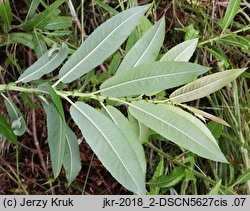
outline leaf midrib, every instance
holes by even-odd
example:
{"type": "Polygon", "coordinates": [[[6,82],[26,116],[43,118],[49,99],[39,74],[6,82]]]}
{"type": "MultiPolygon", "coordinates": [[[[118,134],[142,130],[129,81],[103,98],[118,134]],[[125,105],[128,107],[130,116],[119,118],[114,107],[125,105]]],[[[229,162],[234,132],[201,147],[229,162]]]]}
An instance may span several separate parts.
{"type": "Polygon", "coordinates": [[[141,56],[141,58],[140,56],[138,60],[133,66],[133,67],[137,66],[140,61],[147,52],[147,51],[151,45],[154,41],[155,38],[158,34],[159,30],[160,30],[163,23],[163,20],[161,20],[161,22],[159,26],[158,27],[157,32],[156,30],[155,34],[147,47],[144,52],[141,56]]]}
{"type": "Polygon", "coordinates": [[[193,71],[189,71],[177,73],[164,74],[152,76],[148,76],[143,78],[139,78],[137,79],[131,80],[124,82],[105,88],[104,88],[99,91],[103,92],[111,89],[116,88],[120,86],[123,86],[128,84],[137,82],[139,81],[150,80],[158,78],[167,77],[174,75],[185,74],[187,73],[200,72],[200,70],[197,70],[193,71]]]}
{"type": "MultiPolygon", "coordinates": [[[[228,23],[231,19],[231,16],[235,15],[232,11],[229,15],[229,18],[227,18],[225,24],[223,28],[225,28],[222,30],[226,30],[224,29],[227,28],[229,26],[228,23]]],[[[233,5],[232,8],[236,7],[235,6],[238,2],[239,1],[235,0],[233,5]]],[[[227,15],[227,10],[226,13],[227,15]]],[[[237,13],[236,12],[236,14],[237,14],[237,13]]],[[[226,16],[225,15],[225,17],[226,17],[226,16]]]]}
{"type": "Polygon", "coordinates": [[[118,155],[115,149],[114,149],[112,145],[109,141],[109,140],[106,136],[101,130],[91,119],[92,118],[89,118],[87,114],[86,114],[75,104],[76,103],[72,104],[75,108],[87,118],[92,124],[101,134],[105,139],[115,154],[122,164],[123,166],[130,176],[142,194],[145,191],[141,190],[141,189],[137,183],[135,179],[131,174],[129,170],[127,168],[123,161],[120,157],[119,154],[118,155]]]}
{"type": "Polygon", "coordinates": [[[142,11],[141,9],[140,11],[136,13],[128,18],[123,22],[116,27],[106,38],[102,41],[90,52],[81,60],[63,76],[60,79],[60,81],[62,81],[70,74],[75,71],[76,68],[80,65],[89,57],[94,53],[92,52],[95,52],[97,48],[103,44],[110,36],[114,34],[114,32],[128,21],[139,13],[143,12],[142,11]]]}
{"type": "MultiPolygon", "coordinates": [[[[169,100],[171,100],[182,97],[186,95],[190,95],[188,94],[199,91],[206,88],[207,87],[219,82],[233,76],[235,73],[230,75],[229,75],[224,78],[222,78],[206,85],[193,90],[179,95],[172,97],[174,98],[169,98],[169,100]]],[[[228,83],[230,83],[229,81],[228,83]]]]}
{"type": "Polygon", "coordinates": [[[5,129],[6,127],[6,131],[8,131],[9,135],[13,138],[12,142],[14,140],[15,143],[16,141],[16,137],[12,134],[12,130],[5,125],[0,121],[0,123],[5,129]]]}
{"type": "Polygon", "coordinates": [[[190,44],[178,55],[177,54],[176,58],[173,60],[176,61],[185,53],[187,52],[185,51],[187,51],[193,46],[193,42],[190,44]]]}
{"type": "MultiPolygon", "coordinates": [[[[131,106],[149,115],[150,116],[151,116],[156,119],[157,119],[162,122],[165,123],[171,127],[177,130],[183,134],[184,135],[190,138],[191,139],[203,148],[215,155],[217,157],[217,155],[213,153],[213,152],[208,149],[204,147],[198,142],[183,131],[179,129],[173,125],[169,123],[164,121],[163,119],[159,118],[151,113],[148,112],[138,107],[133,104],[128,104],[131,106]]],[[[219,156],[218,158],[221,159],[219,156]]],[[[206,135],[205,132],[204,134],[206,135]]]]}
{"type": "MultiPolygon", "coordinates": [[[[44,69],[44,67],[49,66],[50,66],[51,63],[56,59],[57,59],[60,54],[60,51],[57,53],[58,54],[53,57],[46,63],[35,71],[21,79],[20,79],[15,83],[20,83],[18,82],[23,81],[30,77],[31,77],[42,69],[44,69]]],[[[63,50],[62,48],[61,53],[63,50]]]]}

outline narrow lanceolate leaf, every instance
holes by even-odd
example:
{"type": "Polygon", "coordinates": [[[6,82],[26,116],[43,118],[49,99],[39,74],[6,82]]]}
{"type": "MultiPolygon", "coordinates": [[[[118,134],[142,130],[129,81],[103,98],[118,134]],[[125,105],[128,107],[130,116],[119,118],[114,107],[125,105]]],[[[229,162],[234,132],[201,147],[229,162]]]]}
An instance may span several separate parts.
{"type": "Polygon", "coordinates": [[[39,58],[45,53],[46,53],[48,49],[47,50],[47,46],[44,40],[43,39],[42,35],[39,32],[35,31],[32,34],[32,43],[34,46],[34,50],[36,54],[36,57],[39,58]]]}
{"type": "Polygon", "coordinates": [[[63,119],[63,120],[65,119],[64,115],[64,111],[63,106],[61,102],[60,98],[57,94],[55,90],[53,89],[49,83],[46,83],[46,87],[50,94],[50,96],[56,107],[59,113],[63,119]]]}
{"type": "Polygon", "coordinates": [[[5,118],[0,115],[0,136],[4,136],[6,138],[12,143],[16,145],[18,145],[17,138],[15,134],[13,132],[11,127],[7,122],[5,119],[5,118]]]}
{"type": "Polygon", "coordinates": [[[207,96],[216,91],[227,85],[229,83],[234,80],[242,73],[246,70],[246,68],[244,69],[234,69],[221,72],[209,75],[201,78],[180,88],[173,92],[170,96],[170,100],[175,103],[179,103],[186,102],[198,99],[207,96]]]}
{"type": "Polygon", "coordinates": [[[10,119],[10,122],[12,126],[13,133],[16,135],[20,136],[24,134],[26,129],[26,124],[24,119],[23,116],[20,111],[14,103],[8,98],[4,95],[2,93],[2,95],[4,98],[4,102],[7,109],[8,114],[10,119]]]}
{"type": "Polygon", "coordinates": [[[138,139],[137,134],[133,131],[132,126],[127,118],[117,109],[111,106],[107,106],[106,109],[107,112],[110,117],[113,121],[121,130],[127,138],[128,141],[137,156],[137,158],[140,164],[144,177],[145,177],[146,171],[146,162],[144,149],[142,145],[138,139]]]}
{"type": "Polygon", "coordinates": [[[220,192],[220,187],[222,182],[221,178],[216,185],[209,191],[208,195],[219,195],[221,191],[220,192]]]}
{"type": "Polygon", "coordinates": [[[62,68],[59,73],[59,77],[61,82],[67,83],[71,82],[75,80],[100,64],[119,48],[119,47],[126,39],[131,32],[136,26],[143,15],[149,7],[148,4],[147,6],[143,6],[132,8],[121,13],[113,17],[104,23],[95,30],[69,59],[62,68]]]}
{"type": "Polygon", "coordinates": [[[41,0],[32,0],[31,4],[30,4],[28,12],[26,18],[26,20],[34,15],[39,5],[41,0]]]}
{"type": "Polygon", "coordinates": [[[117,71],[117,73],[128,70],[140,64],[153,62],[156,58],[162,45],[164,39],[165,31],[165,19],[164,17],[160,20],[146,32],[142,38],[138,41],[128,53],[120,65],[117,71]]]}
{"type": "Polygon", "coordinates": [[[155,179],[149,182],[149,185],[156,187],[166,188],[168,187],[172,187],[179,183],[185,176],[185,169],[181,167],[177,166],[178,167],[175,167],[169,175],[162,175],[155,179]]]}
{"type": "Polygon", "coordinates": [[[13,14],[12,14],[10,5],[9,0],[3,0],[1,1],[0,2],[0,16],[2,19],[4,23],[3,24],[3,29],[5,32],[9,30],[11,23],[12,22],[13,14]]]}
{"type": "Polygon", "coordinates": [[[32,49],[36,48],[35,47],[33,42],[32,41],[32,35],[27,33],[18,32],[14,32],[12,33],[8,33],[8,44],[21,44],[26,46],[32,49]]]}
{"type": "Polygon", "coordinates": [[[81,160],[79,150],[78,142],[76,137],[72,130],[66,125],[66,140],[65,151],[64,155],[63,164],[68,182],[69,185],[74,181],[78,174],[81,168],[81,160]]]}
{"type": "Polygon", "coordinates": [[[66,29],[72,26],[72,18],[70,17],[60,16],[56,16],[58,17],[53,17],[49,18],[49,19],[39,26],[39,28],[46,30],[55,30],[66,29]]]}
{"type": "Polygon", "coordinates": [[[222,21],[222,29],[224,30],[228,28],[228,27],[232,22],[239,9],[241,0],[230,0],[228,5],[227,8],[226,13],[222,21]]]}
{"type": "Polygon", "coordinates": [[[60,64],[64,61],[68,54],[68,48],[66,44],[62,44],[61,48],[53,47],[36,61],[34,64],[27,69],[25,71],[18,79],[19,80],[15,83],[22,82],[26,83],[28,82],[39,79],[44,75],[49,73],[56,69],[60,64]]]}
{"type": "Polygon", "coordinates": [[[176,87],[195,80],[197,76],[208,71],[210,69],[196,64],[184,62],[154,62],[147,64],[143,64],[129,70],[116,75],[104,82],[101,86],[101,94],[107,96],[121,97],[126,96],[132,96],[144,94],[148,95],[152,95],[164,90],[170,88],[176,87]]]}
{"type": "Polygon", "coordinates": [[[249,168],[237,178],[236,183],[237,184],[241,184],[248,181],[249,179],[250,181],[250,168],[249,168]]]}
{"type": "Polygon", "coordinates": [[[63,162],[65,151],[66,132],[65,123],[62,118],[53,104],[44,105],[47,117],[47,121],[48,141],[50,152],[52,164],[52,168],[53,172],[55,178],[59,175],[63,162]]]}
{"type": "Polygon", "coordinates": [[[196,48],[198,41],[197,37],[196,39],[188,40],[181,43],[171,49],[164,55],[163,56],[160,61],[189,61],[193,54],[196,48]]]}
{"type": "Polygon", "coordinates": [[[199,109],[185,105],[181,104],[181,106],[187,109],[192,112],[197,116],[201,116],[211,120],[213,120],[213,121],[226,126],[230,127],[230,125],[224,120],[220,118],[209,113],[203,111],[199,109]]]}
{"type": "Polygon", "coordinates": [[[133,149],[129,143],[126,137],[116,124],[103,114],[97,111],[93,108],[82,102],[77,102],[71,106],[70,111],[72,117],[75,122],[81,130],[87,142],[103,164],[116,180],[121,183],[124,187],[133,192],[139,194],[145,194],[145,179],[136,155],[133,149]]]}
{"type": "Polygon", "coordinates": [[[137,139],[138,137],[140,143],[143,144],[147,142],[150,134],[150,132],[149,128],[142,123],[140,122],[136,119],[135,119],[133,115],[131,115],[128,111],[128,115],[129,121],[134,132],[137,136],[137,139]]]}
{"type": "Polygon", "coordinates": [[[143,101],[137,101],[139,102],[134,102],[129,106],[129,110],[133,116],[150,128],[158,133],[167,139],[175,143],[181,147],[185,148],[193,152],[202,157],[216,161],[223,162],[227,162],[216,141],[207,127],[199,120],[190,114],[174,106],[170,105],[156,105],[151,103],[147,103],[143,101]]]}
{"type": "Polygon", "coordinates": [[[44,11],[35,16],[30,19],[29,19],[25,22],[23,26],[25,30],[30,30],[34,28],[39,28],[39,25],[43,24],[43,23],[49,19],[49,18],[54,17],[59,14],[60,11],[57,9],[61,4],[65,2],[65,0],[58,0],[56,1],[45,9],[44,11]]]}

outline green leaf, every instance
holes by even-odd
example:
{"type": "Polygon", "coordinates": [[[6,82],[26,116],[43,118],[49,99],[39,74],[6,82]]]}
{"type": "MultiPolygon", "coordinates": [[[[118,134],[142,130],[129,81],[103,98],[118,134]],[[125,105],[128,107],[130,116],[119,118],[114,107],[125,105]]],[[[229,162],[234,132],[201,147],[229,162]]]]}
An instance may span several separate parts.
{"type": "Polygon", "coordinates": [[[34,32],[33,34],[32,32],[32,42],[34,45],[34,50],[36,54],[36,57],[39,58],[45,53],[46,53],[48,49],[47,50],[47,46],[44,40],[43,39],[41,34],[35,31],[34,32]]]}
{"type": "Polygon", "coordinates": [[[51,86],[49,83],[42,83],[44,84],[40,84],[37,88],[41,90],[49,92],[50,96],[51,99],[56,107],[57,110],[61,116],[63,120],[65,120],[63,106],[59,96],[58,96],[56,92],[51,86]]]}
{"type": "Polygon", "coordinates": [[[2,0],[0,3],[0,16],[3,20],[4,24],[3,22],[3,28],[4,32],[7,32],[9,29],[10,28],[13,16],[10,5],[9,0],[2,0]]]}
{"type": "MultiPolygon", "coordinates": [[[[218,40],[217,42],[220,43],[220,44],[225,46],[225,43],[235,47],[238,47],[242,49],[240,50],[250,55],[250,41],[246,38],[248,37],[238,36],[232,36],[230,37],[224,37],[218,40]]],[[[230,49],[230,46],[229,46],[226,48],[230,49]]]]}
{"type": "Polygon", "coordinates": [[[17,32],[13,32],[15,33],[9,33],[8,36],[8,44],[14,44],[16,43],[24,45],[32,49],[36,48],[35,47],[33,42],[32,41],[32,35],[27,33],[17,32]]]}
{"type": "Polygon", "coordinates": [[[52,164],[52,168],[54,176],[55,179],[60,173],[63,162],[65,152],[66,138],[66,132],[65,123],[62,118],[53,104],[48,104],[50,105],[44,105],[45,110],[47,115],[47,126],[48,136],[47,140],[49,145],[50,153],[52,164]]]}
{"type": "Polygon", "coordinates": [[[113,75],[113,73],[114,75],[116,71],[119,66],[119,65],[121,61],[121,56],[119,52],[117,52],[112,58],[112,60],[109,66],[109,73],[113,75]]]}
{"type": "Polygon", "coordinates": [[[125,49],[125,50],[126,55],[129,51],[142,36],[152,27],[152,23],[150,22],[146,16],[143,16],[140,21],[140,23],[131,33],[128,38],[126,42],[125,49]]]}
{"type": "Polygon", "coordinates": [[[212,188],[208,194],[209,195],[219,195],[220,191],[220,188],[222,180],[220,179],[216,185],[212,188]]]}
{"type": "Polygon", "coordinates": [[[184,39],[186,40],[190,40],[198,37],[199,33],[200,32],[196,29],[195,28],[193,23],[189,25],[190,26],[185,27],[183,31],[185,32],[185,36],[184,39]]]}
{"type": "Polygon", "coordinates": [[[227,8],[226,13],[222,21],[222,27],[223,31],[229,27],[229,26],[232,22],[239,9],[241,0],[230,0],[228,5],[227,8]]]}
{"type": "Polygon", "coordinates": [[[62,68],[59,73],[59,77],[61,82],[67,83],[71,82],[75,80],[100,64],[118,49],[138,23],[140,19],[149,7],[148,5],[129,9],[113,17],[104,23],[95,30],[69,59],[62,68]]]}
{"type": "Polygon", "coordinates": [[[150,134],[149,128],[144,125],[144,124],[140,122],[136,119],[128,112],[128,117],[133,130],[136,134],[139,140],[139,142],[143,144],[147,142],[150,134]]]}
{"type": "Polygon", "coordinates": [[[44,30],[55,30],[66,29],[72,26],[72,18],[70,17],[60,16],[56,16],[58,17],[52,17],[47,20],[48,21],[43,22],[43,24],[40,24],[39,28],[43,29],[44,30]]]}
{"type": "Polygon", "coordinates": [[[33,102],[29,94],[24,92],[23,92],[21,97],[24,104],[26,104],[29,108],[33,109],[37,109],[38,107],[35,102],[33,102]]]}
{"type": "MultiPolygon", "coordinates": [[[[150,181],[153,181],[160,177],[160,176],[164,174],[165,169],[164,168],[164,159],[162,156],[160,157],[161,159],[158,164],[150,181]]],[[[151,185],[149,186],[150,192],[149,190],[149,195],[159,195],[160,188],[158,187],[152,187],[151,185]]]]}
{"type": "Polygon", "coordinates": [[[107,96],[121,97],[126,96],[132,96],[144,94],[148,95],[152,95],[169,88],[179,86],[194,80],[197,76],[206,72],[210,69],[196,64],[184,62],[154,62],[147,64],[143,64],[129,70],[116,75],[104,82],[100,87],[102,95],[107,96]]]}
{"type": "Polygon", "coordinates": [[[41,57],[31,66],[27,69],[25,71],[18,79],[17,83],[22,82],[26,83],[31,81],[34,80],[40,79],[42,76],[51,72],[54,70],[64,61],[68,54],[68,49],[67,45],[63,43],[61,47],[61,48],[54,46],[41,57]]]}
{"type": "Polygon", "coordinates": [[[63,161],[63,165],[65,170],[67,179],[68,181],[68,185],[69,185],[74,181],[78,174],[81,168],[81,160],[79,150],[78,142],[76,137],[72,130],[66,125],[66,143],[63,161]]]}
{"type": "Polygon", "coordinates": [[[145,178],[146,172],[146,162],[144,149],[142,145],[138,139],[136,132],[135,134],[130,123],[126,117],[117,109],[111,106],[106,106],[106,108],[105,109],[108,114],[112,120],[121,130],[127,138],[127,139],[129,143],[133,149],[137,157],[139,164],[140,162],[141,169],[143,173],[143,174],[145,178]]]}
{"type": "Polygon", "coordinates": [[[118,12],[106,3],[105,3],[101,0],[94,0],[95,3],[102,8],[111,14],[114,15],[118,14],[118,12]]]}
{"type": "Polygon", "coordinates": [[[220,53],[219,53],[216,51],[212,49],[206,48],[206,49],[209,53],[213,55],[213,56],[219,63],[223,68],[228,68],[230,64],[229,63],[226,56],[220,53]]]}
{"type": "Polygon", "coordinates": [[[17,138],[15,134],[13,132],[10,125],[9,125],[5,119],[5,118],[0,115],[0,135],[1,135],[8,139],[9,141],[17,146],[18,146],[17,138]]]}
{"type": "Polygon", "coordinates": [[[41,25],[50,18],[53,17],[54,17],[60,13],[60,11],[56,9],[61,5],[61,4],[65,2],[65,0],[58,0],[56,1],[45,9],[44,11],[30,19],[29,19],[25,22],[23,26],[24,30],[30,30],[34,28],[39,28],[39,25],[41,25]]]}
{"type": "Polygon", "coordinates": [[[26,124],[24,119],[21,113],[15,104],[8,98],[4,95],[2,93],[2,95],[4,98],[4,102],[7,109],[8,114],[10,119],[10,123],[12,124],[13,133],[18,136],[20,136],[24,134],[26,130],[26,124]]]}
{"type": "Polygon", "coordinates": [[[31,4],[30,4],[28,12],[26,17],[26,21],[29,17],[30,19],[33,15],[34,16],[35,13],[39,5],[41,0],[32,0],[31,4]]]}
{"type": "Polygon", "coordinates": [[[241,184],[247,182],[249,179],[250,181],[250,168],[249,168],[243,172],[237,179],[236,182],[237,184],[241,184]]]}
{"type": "Polygon", "coordinates": [[[107,117],[103,114],[97,111],[93,108],[82,102],[77,102],[71,106],[70,111],[72,117],[75,122],[81,130],[87,142],[103,164],[116,180],[122,184],[126,188],[131,191],[138,194],[145,194],[145,179],[136,155],[133,149],[129,143],[127,139],[120,129],[107,117]]]}
{"type": "Polygon", "coordinates": [[[146,32],[143,36],[132,48],[128,53],[120,65],[117,71],[117,73],[123,72],[128,70],[138,65],[155,61],[163,42],[165,33],[165,19],[164,17],[159,21],[146,32]]]}
{"type": "Polygon", "coordinates": [[[198,42],[198,38],[190,40],[188,40],[181,43],[171,49],[165,54],[163,56],[160,61],[189,61],[193,54],[196,48],[198,42]]]}
{"type": "Polygon", "coordinates": [[[227,85],[229,83],[234,80],[242,73],[246,70],[246,68],[244,69],[234,69],[220,72],[203,77],[180,88],[173,92],[170,96],[170,100],[174,103],[179,103],[186,102],[198,99],[207,96],[216,91],[227,85]]]}
{"type": "Polygon", "coordinates": [[[199,120],[190,114],[174,106],[170,105],[156,105],[151,103],[147,103],[143,101],[139,101],[137,102],[132,102],[129,107],[129,110],[133,116],[144,124],[164,137],[175,143],[181,147],[185,148],[193,152],[202,157],[216,161],[228,163],[220,149],[216,141],[206,126],[199,120]]]}
{"type": "Polygon", "coordinates": [[[185,169],[180,167],[175,167],[171,172],[169,175],[162,175],[155,179],[149,182],[149,185],[156,186],[154,187],[159,187],[163,188],[172,187],[179,183],[183,178],[185,175],[185,169]]]}

